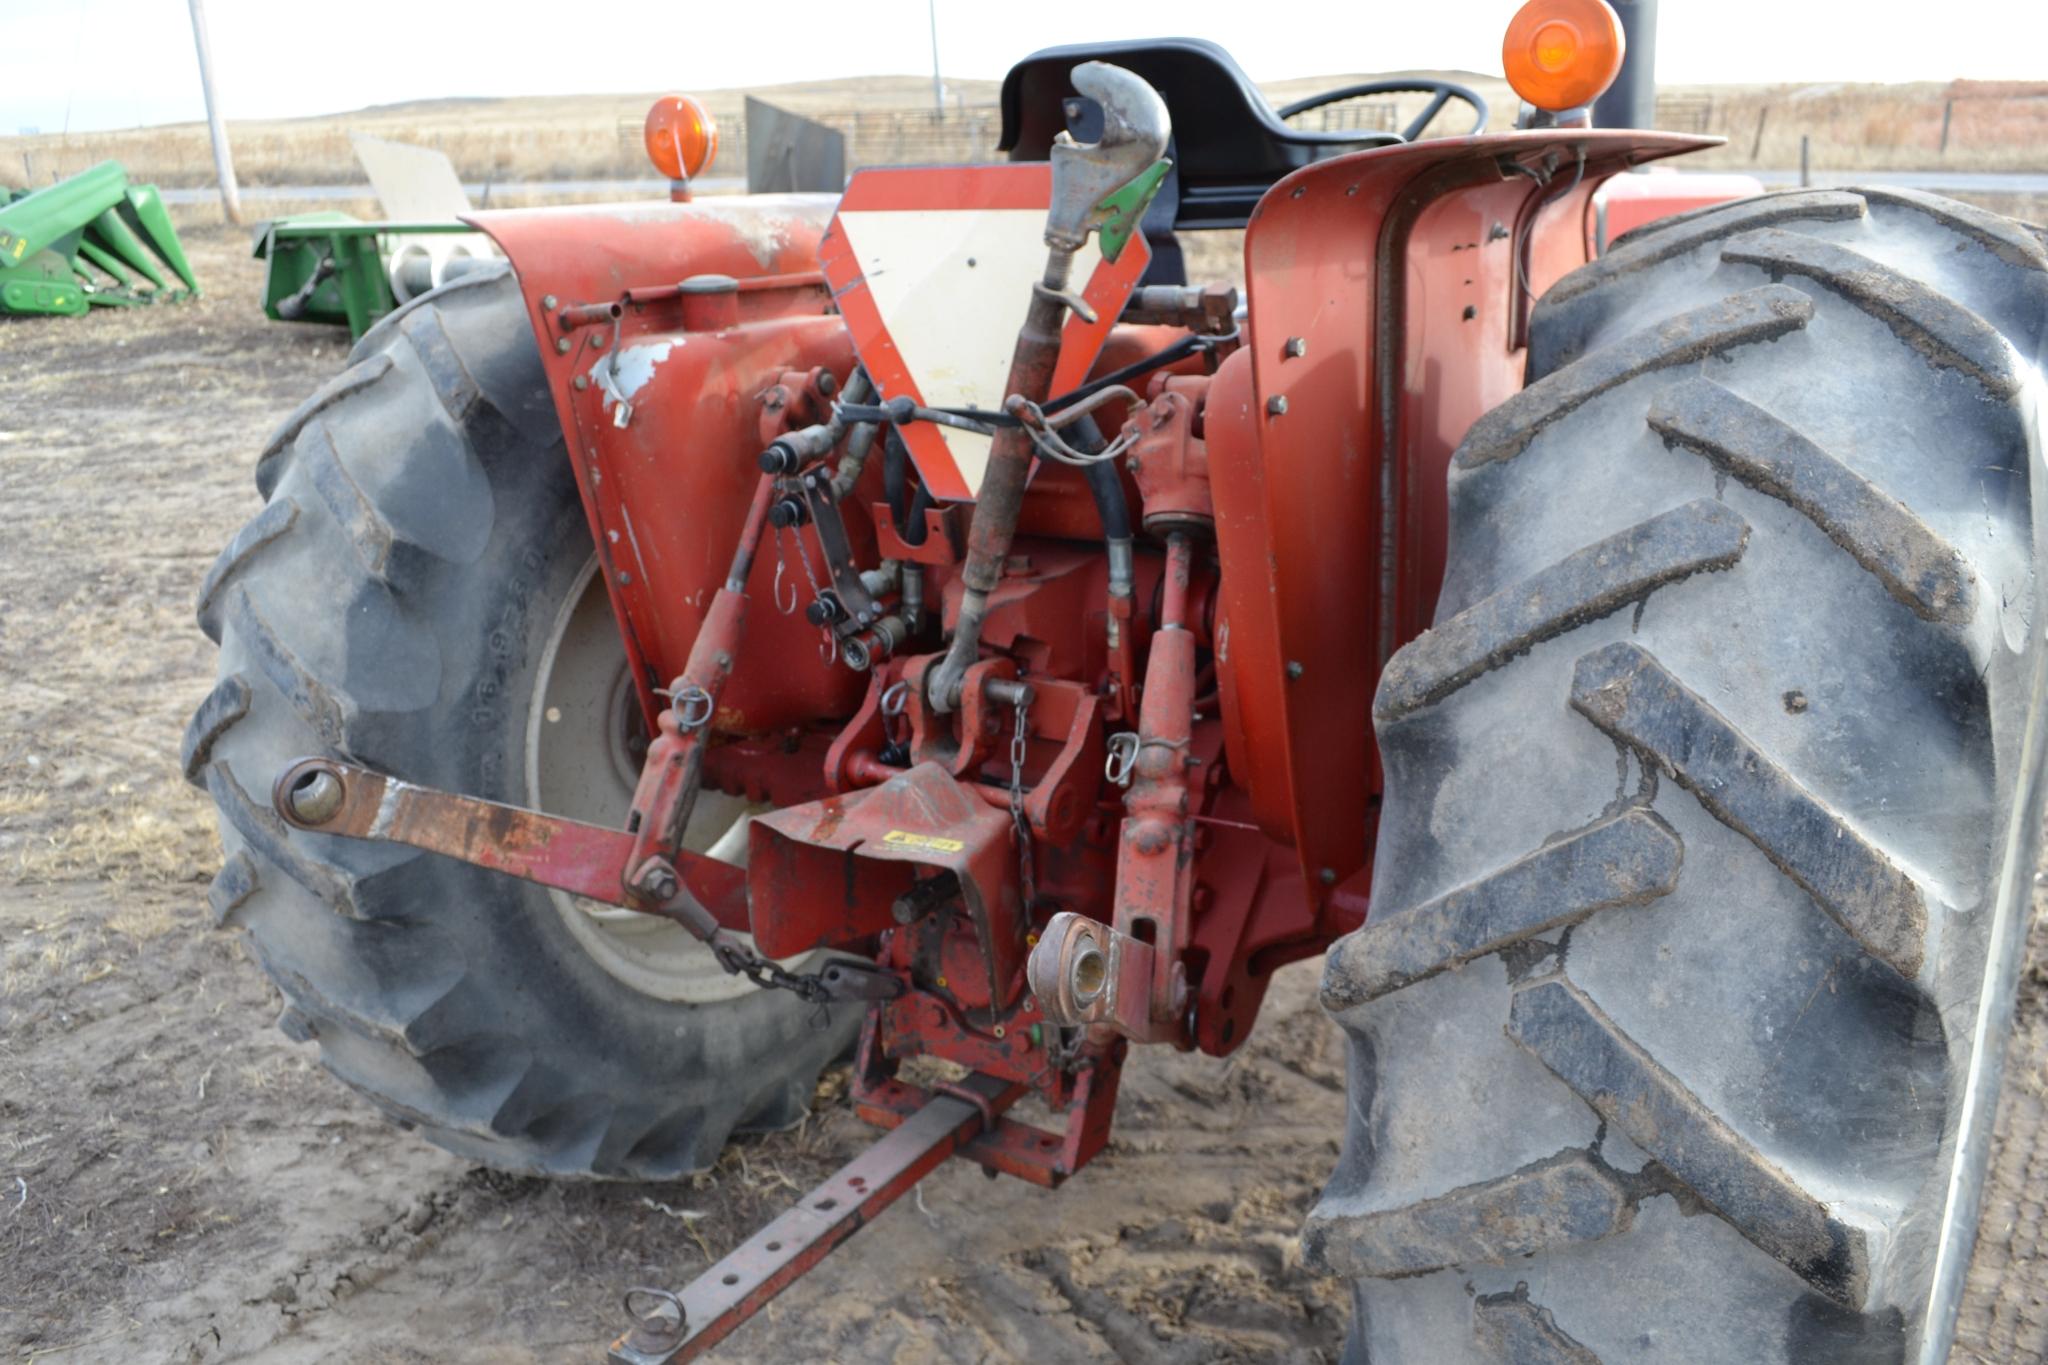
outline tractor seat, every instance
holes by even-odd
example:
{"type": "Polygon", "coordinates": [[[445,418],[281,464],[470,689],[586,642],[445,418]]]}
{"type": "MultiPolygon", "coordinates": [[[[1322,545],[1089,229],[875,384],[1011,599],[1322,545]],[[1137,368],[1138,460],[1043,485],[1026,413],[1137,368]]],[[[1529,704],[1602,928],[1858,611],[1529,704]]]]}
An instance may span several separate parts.
{"type": "Polygon", "coordinates": [[[1207,40],[1176,38],[1072,45],[1045,49],[1022,60],[1008,72],[1001,90],[1002,133],[999,148],[1015,160],[1046,160],[1056,135],[1069,127],[1081,141],[1099,136],[1100,110],[1088,106],[1069,111],[1066,102],[1076,96],[1069,74],[1080,63],[1097,59],[1128,69],[1155,87],[1165,102],[1174,130],[1167,150],[1176,167],[1145,217],[1145,230],[1157,253],[1176,229],[1244,228],[1257,203],[1272,185],[1294,170],[1338,154],[1402,141],[1398,133],[1365,131],[1309,132],[1286,126],[1228,53],[1207,40]]]}

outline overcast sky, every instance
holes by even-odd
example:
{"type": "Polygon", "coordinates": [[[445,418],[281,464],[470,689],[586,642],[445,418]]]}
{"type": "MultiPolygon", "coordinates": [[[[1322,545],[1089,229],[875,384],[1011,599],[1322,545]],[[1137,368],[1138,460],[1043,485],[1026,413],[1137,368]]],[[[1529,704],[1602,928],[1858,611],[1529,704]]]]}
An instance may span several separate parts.
{"type": "MultiPolygon", "coordinates": [[[[217,83],[229,118],[306,116],[424,97],[705,89],[858,75],[930,72],[927,0],[550,0],[338,0],[208,0],[217,83]]],[[[997,78],[1018,56],[1054,43],[1179,33],[1220,41],[1257,80],[1426,66],[1499,72],[1499,38],[1517,0],[1181,0],[1163,5],[987,0],[935,0],[942,69],[960,77],[997,78]]],[[[1662,0],[1657,77],[1668,82],[1893,81],[1968,78],[2048,79],[2048,1],[2022,0],[1662,0]]],[[[0,85],[0,130],[89,130],[203,117],[186,0],[0,0],[0,29],[9,58],[0,85]]]]}

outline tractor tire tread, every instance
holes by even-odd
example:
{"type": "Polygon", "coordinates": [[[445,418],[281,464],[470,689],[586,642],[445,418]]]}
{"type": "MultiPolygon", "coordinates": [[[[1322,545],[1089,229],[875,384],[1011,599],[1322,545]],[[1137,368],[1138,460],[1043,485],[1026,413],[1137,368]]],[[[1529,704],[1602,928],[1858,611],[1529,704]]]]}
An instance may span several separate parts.
{"type": "Polygon", "coordinates": [[[1867,186],[1855,191],[1867,201],[1908,209],[1923,214],[1951,232],[1985,248],[2006,264],[2048,276],[2048,230],[2028,225],[1978,207],[1921,190],[1903,187],[1867,186]]]}
{"type": "Polygon", "coordinates": [[[1976,582],[1959,552],[1921,517],[1774,414],[1705,378],[1694,378],[1668,388],[1649,409],[1648,423],[1671,447],[1689,450],[1744,484],[1796,508],[1882,583],[1890,594],[1927,621],[1963,625],[1975,615],[1976,582]]]}
{"type": "Polygon", "coordinates": [[[203,633],[218,646],[221,639],[220,603],[224,592],[260,551],[277,541],[292,529],[299,515],[298,504],[288,496],[268,501],[261,511],[235,535],[205,576],[197,597],[196,616],[203,633]]]}
{"type": "Polygon", "coordinates": [[[2018,974],[2048,755],[2042,571],[2048,483],[2032,472],[2048,439],[2033,397],[2048,361],[2048,256],[2029,228],[1914,191],[1795,192],[1682,216],[1626,237],[1535,305],[1526,388],[1474,423],[1450,464],[1450,544],[1436,624],[1388,662],[1372,712],[1384,774],[1370,917],[1328,953],[1322,995],[1350,1042],[1350,1123],[1336,1169],[1305,1225],[1307,1259],[1351,1278],[1357,1308],[1347,1360],[1850,1365],[1942,1358],[1970,1249],[1974,1183],[2018,974]]]}
{"type": "Polygon", "coordinates": [[[226,859],[223,866],[209,882],[208,903],[215,928],[222,928],[236,922],[237,913],[259,887],[259,874],[254,861],[245,850],[238,850],[226,859]]]}
{"type": "Polygon", "coordinates": [[[431,291],[416,296],[402,303],[371,325],[353,345],[348,357],[349,364],[353,365],[385,352],[389,348],[393,335],[414,313],[429,309],[439,309],[465,294],[481,290],[489,292],[490,287],[510,274],[509,263],[493,268],[480,268],[461,275],[431,291]]]}
{"type": "Polygon", "coordinates": [[[1982,318],[1934,289],[1853,249],[1806,234],[1765,227],[1727,241],[1720,253],[1724,261],[1763,267],[1777,280],[1793,275],[1808,278],[1882,321],[1933,365],[1960,371],[1979,381],[1995,399],[2011,399],[2020,383],[2006,340],[1982,318]]]}
{"type": "Polygon", "coordinates": [[[187,727],[183,759],[219,810],[225,860],[208,893],[215,921],[241,930],[288,1002],[278,1022],[290,1038],[317,1045],[324,1066],[394,1120],[458,1154],[511,1171],[560,1177],[672,1179],[709,1166],[732,1132],[787,1127],[805,1116],[818,1073],[848,1044],[858,1012],[838,1007],[822,1030],[796,998],[765,991],[701,1005],[661,1002],[625,989],[572,939],[548,893],[400,845],[360,843],[291,831],[249,783],[268,780],[294,757],[321,752],[492,799],[522,800],[524,776],[499,756],[525,732],[513,686],[544,625],[528,594],[579,568],[591,551],[571,469],[516,280],[503,268],[467,274],[384,317],[352,350],[349,367],[299,407],[264,447],[257,482],[267,502],[222,555],[201,594],[200,617],[222,644],[221,678],[187,727]]]}
{"type": "Polygon", "coordinates": [[[211,761],[215,741],[248,713],[252,693],[247,679],[238,673],[231,673],[219,680],[189,721],[181,745],[181,769],[187,781],[203,791],[206,785],[204,772],[211,761]]]}
{"type": "Polygon", "coordinates": [[[1783,284],[1766,284],[1705,305],[1629,335],[1534,382],[1475,421],[1453,459],[1458,468],[1467,470],[1515,457],[1548,428],[1605,393],[1645,375],[1720,355],[1739,347],[1769,342],[1804,327],[1814,312],[1811,297],[1783,284]]]}
{"type": "Polygon", "coordinates": [[[1849,1307],[1860,1309],[1867,1284],[1868,1257],[1864,1232],[1830,1215],[1824,1201],[1803,1189],[1742,1138],[1562,976],[1553,976],[1515,991],[1508,1034],[1562,1080],[1605,1120],[1657,1160],[1668,1174],[1696,1194],[1707,1208],[1827,1295],[1849,1307]]]}
{"type": "Polygon", "coordinates": [[[1458,1189],[1438,1197],[1400,1208],[1362,1212],[1319,1210],[1306,1225],[1303,1238],[1310,1255],[1326,1268],[1351,1277],[1396,1278],[1428,1273],[1471,1262],[1498,1262],[1625,1231],[1633,1218],[1636,1182],[1608,1167],[1591,1151],[1574,1148],[1537,1162],[1509,1176],[1458,1189]]]}
{"type": "Polygon", "coordinates": [[[351,360],[349,367],[323,384],[280,423],[259,453],[255,466],[255,482],[259,495],[267,500],[271,498],[289,463],[292,449],[301,431],[321,414],[338,403],[382,380],[392,369],[392,358],[389,354],[377,353],[351,360]]]}
{"type": "Polygon", "coordinates": [[[1474,1303],[1474,1338],[1489,1359],[1505,1365],[1602,1365],[1597,1355],[1559,1329],[1551,1313],[1528,1299],[1525,1284],[1517,1292],[1483,1296],[1474,1303]]]}
{"type": "Polygon", "coordinates": [[[1851,825],[1639,645],[1619,641],[1578,660],[1570,695],[1570,705],[1617,741],[1634,749],[1693,794],[1714,817],[1746,838],[1860,944],[1909,979],[1919,972],[1928,918],[1925,897],[1912,878],[1851,825]]]}
{"type": "Polygon", "coordinates": [[[1334,946],[1324,968],[1323,999],[1330,1008],[1347,1009],[1545,934],[1568,928],[1605,909],[1649,904],[1674,889],[1683,859],[1683,846],[1677,834],[1652,811],[1636,807],[1548,845],[1474,883],[1463,886],[1399,916],[1375,918],[1334,946]]]}
{"type": "Polygon", "coordinates": [[[1698,499],[1588,546],[1472,606],[1402,647],[1386,665],[1375,700],[1375,719],[1389,723],[1437,701],[1534,647],[1579,625],[1641,602],[1660,587],[1702,572],[1725,569],[1740,559],[1751,529],[1741,517],[1713,499],[1698,499]]]}
{"type": "Polygon", "coordinates": [[[1833,221],[1862,218],[1867,209],[1862,195],[1832,190],[1817,190],[1714,205],[1656,219],[1616,238],[1595,261],[1566,277],[1544,295],[1540,305],[1549,310],[1608,286],[1614,279],[1642,271],[1702,245],[1758,228],[1798,221],[1833,221]]]}
{"type": "Polygon", "coordinates": [[[245,587],[238,587],[228,614],[238,636],[244,641],[259,672],[279,694],[283,696],[322,745],[347,756],[350,724],[357,710],[352,699],[314,673],[281,637],[245,587]]]}

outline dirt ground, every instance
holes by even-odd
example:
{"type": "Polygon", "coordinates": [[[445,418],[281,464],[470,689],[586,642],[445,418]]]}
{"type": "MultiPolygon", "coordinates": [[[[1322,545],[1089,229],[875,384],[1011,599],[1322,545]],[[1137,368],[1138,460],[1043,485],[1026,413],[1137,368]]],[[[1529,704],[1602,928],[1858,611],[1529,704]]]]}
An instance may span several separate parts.
{"type": "MultiPolygon", "coordinates": [[[[0,325],[0,1162],[0,1346],[7,1361],[587,1361],[619,1326],[618,1294],[629,1285],[683,1282],[868,1140],[828,1072],[814,1117],[797,1130],[734,1145],[712,1174],[676,1185],[561,1186],[484,1172],[388,1125],[271,1026],[281,1001],[236,937],[211,927],[203,891],[217,858],[210,808],[176,773],[183,723],[213,681],[213,650],[191,620],[194,591],[221,544],[256,506],[250,463],[268,429],[343,360],[345,338],[260,321],[257,270],[238,234],[195,228],[187,237],[209,297],[193,306],[0,325]]],[[[1342,1288],[1301,1269],[1293,1237],[1335,1155],[1344,1109],[1339,1035],[1314,1004],[1315,962],[1283,972],[1253,1041],[1228,1065],[1141,1048],[1133,1054],[1111,1150],[1057,1195],[948,1166],[733,1338],[722,1360],[1334,1360],[1347,1316],[1342,1288]]],[[[2002,1363],[2048,1357],[2048,1259],[2041,1200],[2048,1183],[2048,935],[2038,930],[2001,1111],[1993,1182],[1955,1361],[2002,1363]]]]}

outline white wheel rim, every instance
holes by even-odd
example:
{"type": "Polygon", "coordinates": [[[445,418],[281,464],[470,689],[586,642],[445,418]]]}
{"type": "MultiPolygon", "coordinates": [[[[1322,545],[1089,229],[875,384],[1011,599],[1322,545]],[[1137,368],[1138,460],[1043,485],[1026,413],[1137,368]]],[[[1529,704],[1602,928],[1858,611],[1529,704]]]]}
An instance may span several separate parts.
{"type": "MultiPolygon", "coordinates": [[[[644,733],[635,748],[631,736],[645,731],[616,623],[595,554],[578,576],[548,635],[533,689],[527,732],[525,784],[528,803],[549,813],[623,829],[644,753],[644,733]]],[[[579,945],[611,975],[634,990],[661,1000],[702,1004],[731,999],[757,989],[744,978],[726,973],[703,943],[672,922],[557,891],[548,893],[579,945]]],[[[767,807],[708,790],[700,796],[684,841],[688,848],[745,865],[747,821],[767,807]]]]}

